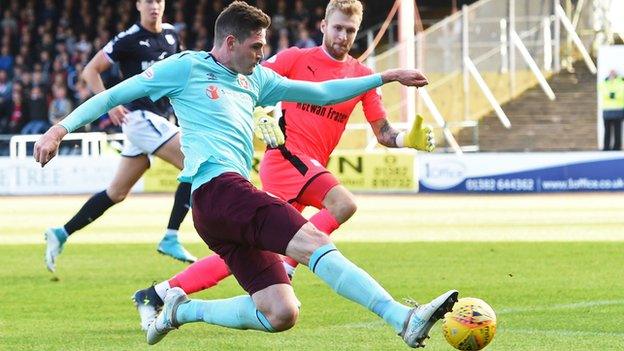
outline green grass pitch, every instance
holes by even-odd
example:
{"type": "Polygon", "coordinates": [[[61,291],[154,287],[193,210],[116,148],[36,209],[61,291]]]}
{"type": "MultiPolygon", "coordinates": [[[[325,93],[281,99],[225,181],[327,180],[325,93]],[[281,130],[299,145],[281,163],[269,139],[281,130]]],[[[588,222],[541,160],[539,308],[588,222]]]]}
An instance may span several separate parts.
{"type": "MultiPolygon", "coordinates": [[[[479,297],[490,303],[499,316],[498,333],[487,350],[624,350],[624,237],[621,233],[624,204],[621,194],[582,195],[465,197],[447,196],[358,196],[360,208],[354,219],[336,234],[339,248],[356,263],[371,273],[393,296],[425,302],[451,287],[460,290],[460,296],[479,297]],[[372,236],[371,231],[387,233],[386,239],[372,236]],[[412,241],[403,233],[415,233],[412,241]],[[462,233],[471,241],[462,241],[462,233]]],[[[298,325],[292,330],[277,334],[231,330],[202,324],[186,325],[170,334],[158,345],[148,347],[129,297],[135,290],[169,277],[186,266],[155,253],[155,243],[166,220],[171,200],[168,196],[135,196],[110,210],[104,217],[71,240],[58,260],[58,281],[54,281],[43,265],[42,231],[49,225],[61,223],[80,206],[85,197],[0,197],[0,350],[400,350],[408,349],[398,337],[373,314],[339,297],[303,267],[298,270],[293,285],[303,305],[298,325]]],[[[231,277],[217,287],[194,296],[201,298],[224,298],[243,293],[231,277]]],[[[192,233],[192,226],[187,219],[183,229],[188,248],[199,256],[210,252],[192,233]]],[[[427,350],[449,350],[438,323],[432,331],[427,350]]]]}

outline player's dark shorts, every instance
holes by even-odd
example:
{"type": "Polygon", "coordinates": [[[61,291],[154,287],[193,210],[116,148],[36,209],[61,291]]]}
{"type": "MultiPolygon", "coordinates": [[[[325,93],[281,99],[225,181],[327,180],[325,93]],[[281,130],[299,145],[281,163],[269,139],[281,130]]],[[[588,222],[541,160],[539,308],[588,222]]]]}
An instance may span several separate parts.
{"type": "Polygon", "coordinates": [[[223,258],[241,286],[250,294],[275,284],[291,284],[283,267],[281,258],[278,254],[285,254],[286,247],[292,238],[307,221],[295,208],[283,201],[255,188],[248,180],[236,173],[224,173],[195,190],[192,195],[192,211],[195,228],[201,237],[209,247],[223,258]]]}

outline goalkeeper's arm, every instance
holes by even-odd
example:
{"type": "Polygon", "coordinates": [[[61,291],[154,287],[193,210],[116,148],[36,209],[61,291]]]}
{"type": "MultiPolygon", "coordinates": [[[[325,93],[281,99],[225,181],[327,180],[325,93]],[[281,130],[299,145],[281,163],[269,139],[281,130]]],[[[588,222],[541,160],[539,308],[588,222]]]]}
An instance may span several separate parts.
{"type": "Polygon", "coordinates": [[[253,111],[254,125],[254,134],[268,146],[274,148],[284,144],[285,140],[284,135],[279,126],[277,119],[270,115],[270,110],[263,107],[258,107],[253,111]]]}
{"type": "Polygon", "coordinates": [[[408,131],[398,131],[391,126],[387,119],[382,118],[371,123],[371,125],[379,143],[387,147],[396,148],[401,148],[405,147],[428,152],[432,152],[435,147],[435,142],[432,130],[429,126],[423,126],[423,116],[417,115],[411,127],[408,131]]]}

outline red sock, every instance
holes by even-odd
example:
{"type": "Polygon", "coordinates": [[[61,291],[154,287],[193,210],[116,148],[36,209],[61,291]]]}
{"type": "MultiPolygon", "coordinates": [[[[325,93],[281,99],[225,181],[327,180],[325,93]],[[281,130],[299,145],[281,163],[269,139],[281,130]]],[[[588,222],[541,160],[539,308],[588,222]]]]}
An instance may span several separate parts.
{"type": "Polygon", "coordinates": [[[310,222],[315,225],[316,228],[330,236],[340,225],[331,213],[325,207],[309,219],[310,222]]]}
{"type": "Polygon", "coordinates": [[[228,267],[218,254],[214,254],[204,258],[192,264],[169,280],[170,287],[180,287],[188,294],[200,291],[216,285],[222,280],[231,274],[228,267]]]}
{"type": "MultiPolygon", "coordinates": [[[[315,225],[316,228],[330,236],[340,225],[331,213],[325,208],[323,208],[309,219],[309,223],[310,222],[315,225]]],[[[284,262],[295,268],[299,263],[292,258],[284,256],[284,262]]]]}

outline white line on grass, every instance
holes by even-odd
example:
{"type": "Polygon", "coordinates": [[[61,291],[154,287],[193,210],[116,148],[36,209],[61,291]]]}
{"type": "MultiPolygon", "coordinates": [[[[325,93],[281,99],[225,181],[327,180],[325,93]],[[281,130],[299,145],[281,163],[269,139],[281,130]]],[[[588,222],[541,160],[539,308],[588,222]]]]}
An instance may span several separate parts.
{"type": "Polygon", "coordinates": [[[593,301],[584,301],[566,304],[558,304],[546,306],[533,306],[529,307],[509,308],[502,308],[497,310],[496,313],[500,315],[507,314],[527,313],[547,311],[558,310],[576,309],[589,308],[603,306],[620,305],[624,305],[624,300],[597,300],[593,301]]]}
{"type": "Polygon", "coordinates": [[[620,337],[624,336],[624,332],[612,332],[590,331],[564,330],[560,330],[526,329],[504,328],[500,328],[499,332],[503,333],[518,334],[538,334],[542,335],[563,336],[588,336],[611,337],[620,337]]]}
{"type": "MultiPolygon", "coordinates": [[[[587,308],[605,306],[620,305],[624,305],[624,300],[598,300],[594,301],[585,301],[573,303],[542,306],[537,306],[521,308],[503,308],[495,310],[497,315],[501,315],[536,312],[560,310],[570,310],[587,308]]],[[[562,335],[569,332],[569,335],[576,335],[582,333],[587,333],[587,335],[603,335],[613,336],[624,335],[624,333],[596,332],[588,332],[561,330],[536,330],[523,329],[504,328],[500,329],[508,332],[531,333],[529,332],[540,333],[548,333],[552,334],[559,333],[562,335]]],[[[385,324],[383,321],[378,320],[369,322],[359,322],[330,326],[330,328],[372,329],[377,328],[385,324]]]]}

